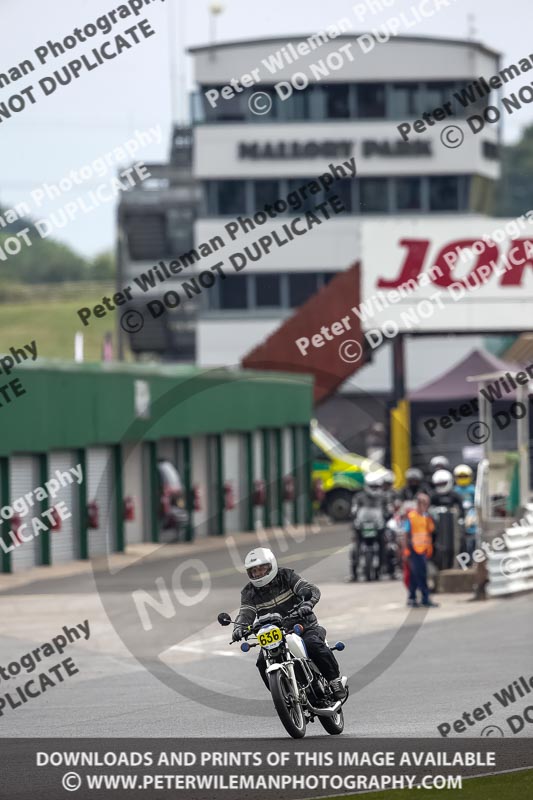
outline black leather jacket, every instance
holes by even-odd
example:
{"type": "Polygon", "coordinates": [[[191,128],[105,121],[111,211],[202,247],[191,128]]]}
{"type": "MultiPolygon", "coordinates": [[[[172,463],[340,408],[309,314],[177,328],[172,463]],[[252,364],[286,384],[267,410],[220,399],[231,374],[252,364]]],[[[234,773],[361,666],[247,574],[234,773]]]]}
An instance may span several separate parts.
{"type": "MultiPolygon", "coordinates": [[[[294,607],[303,600],[301,593],[304,589],[310,589],[312,597],[308,602],[314,606],[320,598],[321,594],[319,588],[300,577],[294,570],[286,568],[279,568],[277,576],[270,583],[263,587],[255,587],[250,581],[243,589],[241,593],[241,606],[235,623],[245,626],[253,623],[257,616],[275,612],[279,613],[284,617],[289,616],[294,607]]],[[[306,629],[317,626],[318,621],[314,613],[301,619],[306,629]]]]}

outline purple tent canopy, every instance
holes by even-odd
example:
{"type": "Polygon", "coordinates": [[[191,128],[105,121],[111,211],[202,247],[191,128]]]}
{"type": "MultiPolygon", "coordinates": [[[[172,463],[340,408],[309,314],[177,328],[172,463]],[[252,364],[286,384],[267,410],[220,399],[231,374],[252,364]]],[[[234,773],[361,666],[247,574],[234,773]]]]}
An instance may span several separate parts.
{"type": "Polygon", "coordinates": [[[515,371],[518,367],[514,364],[505,362],[487,351],[474,349],[461,361],[435,380],[410,393],[409,398],[410,402],[460,400],[466,400],[475,396],[477,389],[476,383],[467,382],[466,377],[495,372],[515,371]]]}

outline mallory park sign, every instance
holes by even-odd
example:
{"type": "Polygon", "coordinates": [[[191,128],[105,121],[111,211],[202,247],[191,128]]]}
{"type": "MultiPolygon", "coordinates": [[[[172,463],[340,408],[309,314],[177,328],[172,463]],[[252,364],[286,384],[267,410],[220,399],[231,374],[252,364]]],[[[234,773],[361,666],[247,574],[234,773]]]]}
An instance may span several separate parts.
{"type": "MultiPolygon", "coordinates": [[[[238,159],[263,160],[268,160],[330,158],[344,158],[352,155],[356,144],[354,140],[330,140],[284,141],[272,142],[237,142],[238,159]]],[[[432,156],[431,142],[422,140],[410,142],[391,140],[364,139],[360,143],[362,157],[380,156],[394,157],[432,156]]]]}

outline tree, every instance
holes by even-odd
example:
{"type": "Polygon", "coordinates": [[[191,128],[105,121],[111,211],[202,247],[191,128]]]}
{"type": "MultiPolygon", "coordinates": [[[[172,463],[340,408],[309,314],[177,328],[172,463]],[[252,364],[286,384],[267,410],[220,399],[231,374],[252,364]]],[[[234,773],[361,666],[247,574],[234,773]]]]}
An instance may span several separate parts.
{"type": "Polygon", "coordinates": [[[88,278],[96,280],[114,280],[116,268],[114,254],[110,251],[104,251],[95,257],[89,267],[88,278]]]}
{"type": "Polygon", "coordinates": [[[497,198],[495,213],[500,216],[518,217],[522,215],[527,211],[533,208],[533,124],[524,129],[521,140],[514,145],[502,147],[502,174],[496,194],[497,198]]]}

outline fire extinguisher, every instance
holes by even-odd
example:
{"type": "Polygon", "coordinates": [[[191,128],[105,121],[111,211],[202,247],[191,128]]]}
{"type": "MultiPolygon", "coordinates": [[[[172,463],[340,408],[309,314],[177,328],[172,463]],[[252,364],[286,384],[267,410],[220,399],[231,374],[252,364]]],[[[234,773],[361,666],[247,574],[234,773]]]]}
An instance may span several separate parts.
{"type": "Polygon", "coordinates": [[[56,532],[61,531],[62,525],[62,520],[57,507],[54,506],[51,510],[51,514],[52,522],[50,529],[51,531],[56,532]]]}
{"type": "Polygon", "coordinates": [[[313,488],[312,495],[313,501],[314,501],[321,505],[325,497],[325,492],[323,487],[323,483],[321,478],[316,478],[313,483],[313,488]]]}
{"type": "Polygon", "coordinates": [[[224,506],[225,510],[233,510],[235,507],[235,499],[233,485],[230,481],[226,481],[223,486],[224,500],[224,506]]]}
{"type": "Polygon", "coordinates": [[[286,475],[283,480],[283,497],[284,501],[293,501],[295,496],[295,483],[293,475],[286,475]]]}
{"type": "Polygon", "coordinates": [[[19,533],[22,523],[21,516],[16,512],[11,519],[10,524],[12,533],[13,533],[17,541],[21,543],[23,540],[20,531],[19,533]]]}
{"type": "Polygon", "coordinates": [[[201,511],[201,498],[200,487],[197,485],[193,485],[193,511],[201,511]]]}
{"type": "Polygon", "coordinates": [[[255,479],[253,486],[254,486],[253,493],[253,506],[264,506],[266,502],[266,487],[264,479],[255,479]]]}
{"type": "Polygon", "coordinates": [[[87,506],[87,523],[89,528],[94,529],[99,529],[99,510],[98,505],[96,501],[90,501],[87,506]]]}
{"type": "Polygon", "coordinates": [[[123,519],[126,521],[135,521],[135,508],[133,498],[130,496],[125,496],[123,503],[123,519]]]}

